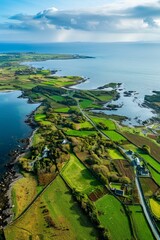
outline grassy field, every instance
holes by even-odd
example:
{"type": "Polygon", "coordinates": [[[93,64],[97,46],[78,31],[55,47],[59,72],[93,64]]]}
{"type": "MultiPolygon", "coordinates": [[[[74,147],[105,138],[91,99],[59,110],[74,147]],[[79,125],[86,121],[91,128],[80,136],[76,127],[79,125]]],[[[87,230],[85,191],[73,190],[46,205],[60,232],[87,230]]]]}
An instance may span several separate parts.
{"type": "Polygon", "coordinates": [[[103,130],[103,131],[111,140],[117,142],[124,141],[127,139],[125,138],[121,135],[118,133],[114,131],[103,130]]]}
{"type": "Polygon", "coordinates": [[[152,167],[148,166],[148,168],[152,176],[152,177],[157,184],[159,187],[160,185],[160,174],[153,169],[152,167]]]}
{"type": "Polygon", "coordinates": [[[82,130],[84,131],[74,130],[67,130],[65,133],[70,136],[85,137],[92,135],[96,135],[98,133],[95,131],[86,131],[82,130]]]}
{"type": "Polygon", "coordinates": [[[153,158],[147,154],[144,154],[138,151],[138,153],[149,165],[155,169],[160,173],[160,163],[153,158]]]}
{"type": "Polygon", "coordinates": [[[6,240],[47,240],[51,239],[62,240],[94,240],[98,239],[97,232],[95,231],[91,222],[81,210],[79,206],[73,199],[68,188],[60,177],[57,177],[47,190],[42,195],[25,214],[25,215],[16,222],[6,228],[5,229],[5,234],[6,240]]]}
{"type": "Polygon", "coordinates": [[[62,108],[60,108],[54,109],[55,112],[60,113],[68,113],[68,112],[70,108],[66,107],[62,108]]]}
{"type": "Polygon", "coordinates": [[[60,102],[64,100],[65,98],[61,96],[55,95],[53,95],[51,96],[54,101],[59,101],[60,102]]]}
{"type": "Polygon", "coordinates": [[[76,124],[78,130],[79,129],[85,129],[83,128],[92,129],[93,128],[92,124],[86,121],[82,123],[76,124]]]}
{"type": "Polygon", "coordinates": [[[108,129],[109,130],[115,130],[116,128],[115,124],[112,120],[104,118],[94,117],[91,116],[90,118],[91,118],[93,122],[98,123],[103,123],[108,129]]]}
{"type": "Polygon", "coordinates": [[[45,120],[46,119],[46,115],[44,114],[35,114],[34,117],[35,121],[40,122],[45,120]]]}
{"type": "Polygon", "coordinates": [[[97,187],[101,186],[100,182],[97,180],[95,178],[87,168],[73,155],[71,155],[71,158],[67,164],[66,164],[62,170],[61,174],[65,180],[69,185],[72,189],[74,188],[80,192],[88,194],[95,190],[97,187]]]}
{"type": "Polygon", "coordinates": [[[81,107],[85,109],[86,108],[92,107],[93,103],[93,101],[88,99],[83,99],[85,100],[80,100],[79,102],[81,107]]]}
{"type": "Polygon", "coordinates": [[[137,148],[138,149],[135,145],[131,144],[127,144],[123,145],[123,146],[125,150],[130,150],[134,152],[137,152],[137,148]]]}
{"type": "Polygon", "coordinates": [[[96,201],[95,205],[99,213],[99,219],[101,223],[101,225],[105,227],[108,231],[110,236],[110,239],[115,240],[127,240],[131,239],[131,233],[128,219],[126,215],[122,205],[121,204],[114,196],[110,195],[105,195],[105,196],[96,201]]]}
{"type": "Polygon", "coordinates": [[[149,201],[150,209],[151,207],[152,212],[156,218],[160,220],[160,204],[157,200],[156,202],[152,197],[149,201]]]}
{"type": "Polygon", "coordinates": [[[37,183],[36,179],[31,175],[29,174],[25,174],[25,177],[21,178],[13,185],[12,190],[12,202],[14,206],[13,209],[14,214],[15,218],[19,216],[23,211],[30,203],[34,198],[37,194],[37,188],[36,190],[37,183]]]}
{"type": "Polygon", "coordinates": [[[118,159],[123,160],[124,158],[121,154],[117,149],[107,149],[107,150],[109,154],[112,159],[118,159]]]}
{"type": "Polygon", "coordinates": [[[131,216],[132,224],[136,237],[138,238],[136,239],[145,240],[154,240],[154,238],[150,230],[146,220],[143,214],[143,212],[141,206],[137,206],[139,205],[135,206],[130,206],[128,207],[131,213],[130,218],[131,216]]]}
{"type": "Polygon", "coordinates": [[[115,183],[110,183],[110,187],[114,189],[121,190],[122,184],[118,183],[117,184],[115,183]]]}

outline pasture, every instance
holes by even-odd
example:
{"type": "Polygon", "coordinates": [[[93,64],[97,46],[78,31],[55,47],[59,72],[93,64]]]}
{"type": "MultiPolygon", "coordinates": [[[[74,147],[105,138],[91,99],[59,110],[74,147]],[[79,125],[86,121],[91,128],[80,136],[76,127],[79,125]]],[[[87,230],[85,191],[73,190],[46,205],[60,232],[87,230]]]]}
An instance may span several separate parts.
{"type": "Polygon", "coordinates": [[[130,216],[132,224],[133,229],[135,234],[137,238],[137,239],[144,240],[148,239],[149,240],[154,240],[154,238],[151,232],[147,222],[143,213],[142,209],[140,205],[135,205],[137,206],[129,206],[128,208],[130,212],[130,216]]]}
{"type": "Polygon", "coordinates": [[[61,172],[61,174],[64,179],[71,188],[86,194],[88,195],[89,194],[93,191],[100,186],[102,186],[101,184],[91,173],[74,155],[71,155],[71,157],[69,161],[64,167],[61,172]]]}
{"type": "Polygon", "coordinates": [[[105,124],[103,125],[106,126],[108,130],[115,130],[116,128],[115,124],[112,120],[101,117],[102,118],[97,117],[93,116],[95,117],[91,116],[90,117],[94,123],[95,121],[96,124],[101,123],[105,124]]]}
{"type": "Polygon", "coordinates": [[[84,131],[76,130],[70,130],[72,129],[68,130],[65,132],[68,136],[84,137],[91,136],[92,134],[92,136],[97,134],[97,132],[95,131],[86,131],[82,130],[84,131]]]}
{"type": "Polygon", "coordinates": [[[113,159],[116,159],[123,160],[124,158],[120,152],[116,149],[107,149],[108,152],[110,157],[113,159]]]}
{"type": "Polygon", "coordinates": [[[114,196],[110,195],[105,195],[105,196],[101,198],[95,202],[95,205],[99,214],[99,218],[101,225],[105,227],[108,231],[110,238],[114,240],[114,239],[123,240],[131,239],[131,233],[129,223],[129,221],[127,217],[124,209],[122,205],[114,196]]]}
{"type": "Polygon", "coordinates": [[[112,141],[117,142],[125,141],[127,139],[125,138],[120,134],[115,131],[102,130],[104,131],[102,132],[109,137],[112,141]]]}
{"type": "Polygon", "coordinates": [[[6,240],[13,240],[17,239],[30,240],[28,239],[37,240],[47,240],[51,239],[64,240],[73,240],[77,239],[82,240],[86,239],[95,240],[98,238],[98,234],[94,228],[88,217],[82,211],[78,204],[74,200],[68,188],[65,184],[61,177],[57,177],[51,185],[47,189],[40,198],[38,198],[32,206],[23,216],[13,224],[9,225],[5,229],[5,234],[6,240]]]}

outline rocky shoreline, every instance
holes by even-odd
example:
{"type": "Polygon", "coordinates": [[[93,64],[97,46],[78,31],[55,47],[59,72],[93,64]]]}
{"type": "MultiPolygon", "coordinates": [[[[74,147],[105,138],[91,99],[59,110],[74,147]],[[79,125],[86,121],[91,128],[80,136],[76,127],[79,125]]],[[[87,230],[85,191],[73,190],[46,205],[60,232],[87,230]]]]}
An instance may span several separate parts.
{"type": "Polygon", "coordinates": [[[1,176],[0,177],[0,239],[4,239],[3,233],[3,229],[6,225],[12,221],[13,217],[11,195],[12,186],[16,181],[22,177],[23,176],[19,173],[18,164],[17,165],[18,160],[25,152],[30,146],[32,142],[32,139],[34,134],[37,129],[37,125],[34,121],[33,115],[36,110],[35,110],[26,118],[25,122],[33,129],[32,133],[30,137],[24,139],[20,139],[19,141],[21,145],[17,146],[17,149],[9,153],[10,159],[9,163],[5,164],[6,172],[1,176]]]}

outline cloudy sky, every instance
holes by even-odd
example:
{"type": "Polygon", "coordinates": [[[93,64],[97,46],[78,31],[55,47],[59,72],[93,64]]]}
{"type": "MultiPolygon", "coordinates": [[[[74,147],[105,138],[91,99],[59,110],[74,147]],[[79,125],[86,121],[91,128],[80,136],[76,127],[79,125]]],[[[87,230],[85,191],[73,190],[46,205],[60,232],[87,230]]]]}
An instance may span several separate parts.
{"type": "Polygon", "coordinates": [[[160,42],[160,0],[76,0],[8,0],[0,0],[0,42],[71,42],[82,41],[86,42],[91,41],[97,42],[134,41],[151,41],[160,42]]]}

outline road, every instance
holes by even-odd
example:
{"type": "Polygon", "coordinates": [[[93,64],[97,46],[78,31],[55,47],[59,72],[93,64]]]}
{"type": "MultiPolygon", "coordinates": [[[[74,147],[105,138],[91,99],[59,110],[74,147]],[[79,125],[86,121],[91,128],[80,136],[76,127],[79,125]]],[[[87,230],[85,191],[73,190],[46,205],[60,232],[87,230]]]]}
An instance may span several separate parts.
{"type": "Polygon", "coordinates": [[[148,212],[148,208],[147,210],[146,204],[144,199],[143,194],[141,190],[140,184],[137,175],[135,178],[135,181],[139,195],[140,201],[142,207],[146,218],[151,229],[154,236],[157,240],[160,240],[160,236],[155,226],[152,221],[152,219],[149,213],[148,212]]]}
{"type": "MultiPolygon", "coordinates": [[[[160,240],[160,236],[158,231],[157,230],[156,226],[154,224],[146,206],[146,205],[143,194],[137,175],[135,177],[135,181],[139,196],[141,205],[146,218],[149,225],[156,240],[160,240]]],[[[83,115],[92,125],[98,132],[108,139],[109,139],[108,136],[106,136],[103,132],[99,130],[95,124],[87,115],[80,106],[79,103],[79,101],[77,101],[77,105],[80,111],[83,115]]]]}
{"type": "Polygon", "coordinates": [[[91,124],[96,130],[98,132],[103,136],[109,140],[110,140],[110,138],[100,130],[98,129],[96,125],[89,117],[82,109],[79,104],[79,101],[77,101],[77,105],[79,109],[82,114],[91,124]]]}

